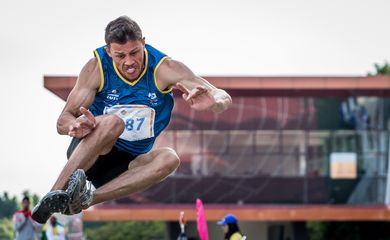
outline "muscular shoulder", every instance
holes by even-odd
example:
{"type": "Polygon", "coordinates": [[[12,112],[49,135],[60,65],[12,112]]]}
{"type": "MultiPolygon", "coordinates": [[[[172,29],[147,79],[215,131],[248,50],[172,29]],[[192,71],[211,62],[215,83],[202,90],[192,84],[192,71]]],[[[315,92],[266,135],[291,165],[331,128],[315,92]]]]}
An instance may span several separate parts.
{"type": "Polygon", "coordinates": [[[100,67],[97,59],[94,57],[89,60],[84,66],[81,71],[78,78],[77,83],[79,85],[86,86],[97,89],[99,88],[101,80],[100,71],[100,67]]]}
{"type": "Polygon", "coordinates": [[[194,75],[192,71],[184,64],[179,61],[171,59],[172,58],[166,58],[168,59],[164,60],[158,69],[156,73],[157,82],[162,88],[166,88],[179,82],[183,80],[184,79],[189,79],[193,77],[194,77],[194,75]]]}
{"type": "Polygon", "coordinates": [[[99,70],[99,65],[98,61],[96,57],[94,57],[90,59],[84,66],[82,70],[84,72],[89,73],[93,73],[97,72],[98,74],[99,70]]]}

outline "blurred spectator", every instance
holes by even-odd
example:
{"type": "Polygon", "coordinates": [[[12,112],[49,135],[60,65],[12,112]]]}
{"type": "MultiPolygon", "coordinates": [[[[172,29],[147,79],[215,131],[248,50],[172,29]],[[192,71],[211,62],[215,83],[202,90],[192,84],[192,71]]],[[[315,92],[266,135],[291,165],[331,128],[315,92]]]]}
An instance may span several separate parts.
{"type": "Polygon", "coordinates": [[[229,214],[225,216],[221,221],[217,222],[218,225],[221,225],[223,230],[225,234],[224,240],[243,240],[247,238],[241,233],[239,228],[238,226],[238,222],[237,218],[233,215],[231,214],[229,214]]]}
{"type": "Polygon", "coordinates": [[[49,240],[66,240],[65,235],[65,230],[63,226],[57,222],[57,218],[54,216],[53,215],[50,219],[50,223],[47,226],[47,228],[45,232],[46,234],[46,239],[49,240]]]}
{"type": "Polygon", "coordinates": [[[22,201],[22,210],[17,211],[13,216],[13,221],[14,227],[16,234],[16,240],[34,240],[35,238],[35,229],[39,227],[40,225],[34,221],[31,217],[30,205],[30,201],[28,197],[26,196],[25,196],[22,201]]]}
{"type": "Polygon", "coordinates": [[[81,215],[83,214],[79,214],[77,215],[73,215],[68,223],[67,227],[65,230],[67,233],[67,239],[70,240],[82,240],[84,239],[83,232],[83,223],[81,219],[81,215]],[[69,231],[66,231],[67,230],[69,231]]]}

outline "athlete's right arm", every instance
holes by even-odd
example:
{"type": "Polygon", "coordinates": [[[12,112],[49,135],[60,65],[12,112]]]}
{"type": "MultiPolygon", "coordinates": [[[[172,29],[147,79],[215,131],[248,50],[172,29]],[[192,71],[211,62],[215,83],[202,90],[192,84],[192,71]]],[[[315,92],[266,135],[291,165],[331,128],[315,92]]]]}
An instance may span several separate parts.
{"type": "Polygon", "coordinates": [[[95,120],[92,114],[87,110],[94,100],[96,94],[100,86],[101,81],[100,72],[98,61],[96,58],[93,58],[88,61],[81,71],[74,87],[69,95],[65,106],[57,121],[57,130],[59,134],[73,136],[71,137],[81,138],[89,134],[95,126],[95,120]]]}

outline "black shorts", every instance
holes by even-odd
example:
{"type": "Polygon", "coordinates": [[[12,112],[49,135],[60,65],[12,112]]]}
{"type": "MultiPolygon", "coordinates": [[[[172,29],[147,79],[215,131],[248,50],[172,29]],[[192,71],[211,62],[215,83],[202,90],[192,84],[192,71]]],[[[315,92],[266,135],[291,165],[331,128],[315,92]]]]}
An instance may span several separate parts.
{"type": "MultiPolygon", "coordinates": [[[[93,166],[89,169],[86,172],[87,179],[92,182],[96,189],[115,178],[124,172],[128,170],[128,166],[131,161],[135,159],[136,156],[134,156],[126,152],[118,150],[114,145],[112,149],[108,154],[104,155],[100,155],[93,166]]],[[[80,143],[81,139],[73,138],[71,142],[67,151],[67,156],[69,160],[69,158],[79,143],[80,143]]]]}

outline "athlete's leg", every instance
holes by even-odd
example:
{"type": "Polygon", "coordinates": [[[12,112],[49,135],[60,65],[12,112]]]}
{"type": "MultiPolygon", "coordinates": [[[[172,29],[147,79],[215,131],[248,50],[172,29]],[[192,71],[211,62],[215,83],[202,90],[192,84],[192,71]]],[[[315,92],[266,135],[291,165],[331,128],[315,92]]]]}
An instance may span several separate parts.
{"type": "Polygon", "coordinates": [[[85,176],[84,172],[80,170],[76,171],[76,169],[82,169],[86,170],[91,167],[99,156],[108,153],[117,139],[123,131],[124,127],[123,121],[118,117],[114,115],[96,117],[96,128],[88,135],[82,139],[70,157],[53,187],[51,192],[50,192],[43,197],[34,208],[32,214],[32,218],[38,222],[43,223],[54,213],[59,212],[69,214],[77,213],[81,211],[80,202],[83,207],[83,200],[88,203],[91,199],[81,199],[80,193],[84,192],[83,196],[86,197],[90,196],[86,190],[85,185],[85,176]],[[62,189],[66,189],[68,181],[71,183],[65,193],[62,189]]]}
{"type": "Polygon", "coordinates": [[[141,191],[163,180],[179,166],[180,161],[175,151],[170,148],[158,148],[146,154],[141,155],[135,158],[129,165],[129,169],[111,181],[95,190],[93,193],[92,205],[126,196],[131,193],[141,191]]]}
{"type": "Polygon", "coordinates": [[[109,152],[114,144],[118,138],[122,133],[124,128],[124,124],[122,120],[118,117],[114,115],[108,115],[104,116],[100,116],[96,118],[97,123],[95,128],[90,134],[83,138],[73,152],[59,176],[57,180],[51,190],[63,190],[66,188],[69,178],[76,169],[81,169],[86,170],[90,168],[95,162],[99,155],[103,155],[109,152]]]}

